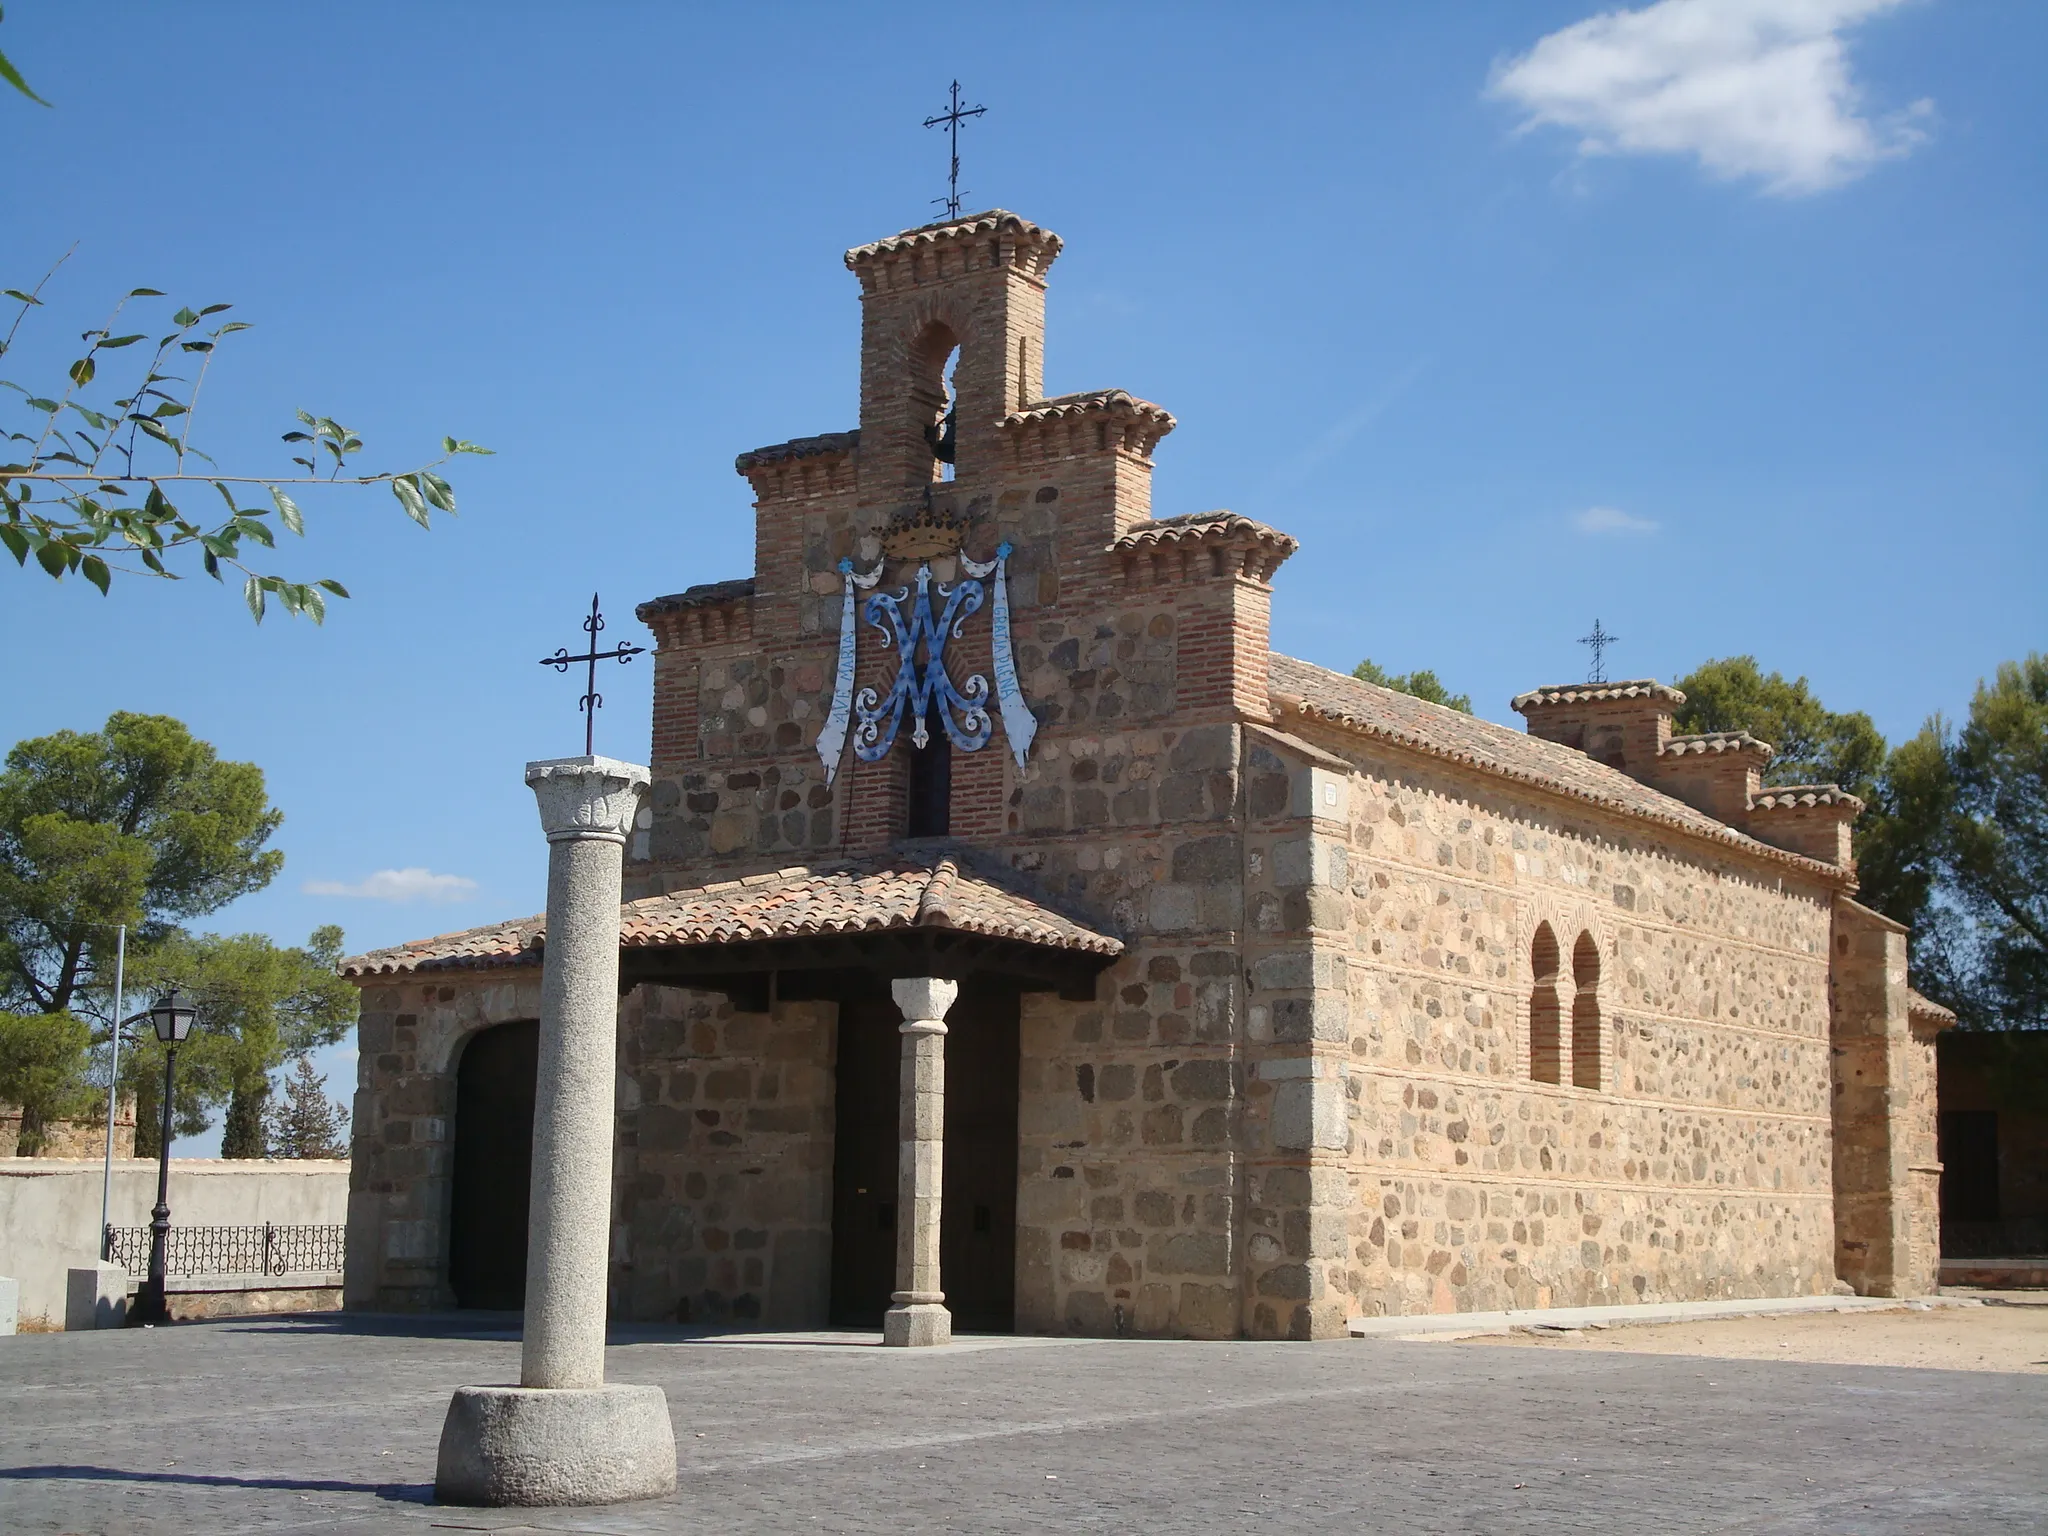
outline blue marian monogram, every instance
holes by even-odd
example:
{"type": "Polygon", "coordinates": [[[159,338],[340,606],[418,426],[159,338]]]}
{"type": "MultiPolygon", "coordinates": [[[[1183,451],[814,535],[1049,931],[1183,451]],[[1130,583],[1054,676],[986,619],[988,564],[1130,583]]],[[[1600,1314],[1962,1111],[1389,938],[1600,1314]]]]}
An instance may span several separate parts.
{"type": "Polygon", "coordinates": [[[929,741],[928,719],[934,712],[953,747],[965,752],[980,751],[992,738],[988,678],[976,672],[957,686],[946,666],[946,645],[962,638],[966,623],[993,593],[991,647],[996,703],[1014,759],[1022,767],[1037,725],[1022,697],[1014,663],[1005,565],[1014,548],[1005,541],[990,562],[975,562],[960,554],[966,577],[950,586],[933,580],[928,563],[919,566],[912,585],[870,595],[860,606],[862,619],[879,633],[881,648],[897,652],[897,675],[885,694],[872,687],[853,692],[856,657],[855,592],[877,586],[882,566],[857,574],[849,558],[838,562],[844,585],[840,643],[830,712],[817,744],[829,784],[836,773],[851,724],[855,753],[862,761],[878,761],[890,751],[908,714],[913,744],[922,749],[929,741]]]}

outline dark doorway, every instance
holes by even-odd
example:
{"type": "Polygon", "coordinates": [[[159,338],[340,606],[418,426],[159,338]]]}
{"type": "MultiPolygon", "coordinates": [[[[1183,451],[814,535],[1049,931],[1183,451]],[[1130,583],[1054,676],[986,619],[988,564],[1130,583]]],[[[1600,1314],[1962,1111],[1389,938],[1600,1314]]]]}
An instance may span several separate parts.
{"type": "MultiPolygon", "coordinates": [[[[1016,992],[969,983],[949,1013],[946,1043],[946,1121],[941,1258],[942,1282],[956,1330],[1003,1333],[1013,1329],[1019,1068],[1019,1004],[1016,992]]],[[[832,1323],[848,1328],[879,1328],[894,1285],[901,1042],[900,1015],[891,1002],[842,1002],[839,1032],[834,1174],[832,1323]]]]}
{"type": "Polygon", "coordinates": [[[1940,1214],[1944,1224],[1954,1222],[1978,1222],[1995,1223],[2001,1221],[1998,1116],[1995,1111],[1953,1110],[1938,1113],[1938,1156],[1943,1165],[1939,1192],[1940,1214]]]}
{"type": "Polygon", "coordinates": [[[518,1309],[524,1305],[539,1023],[519,1022],[489,1028],[469,1040],[458,1065],[450,1229],[450,1282],[459,1308],[518,1309]]]}

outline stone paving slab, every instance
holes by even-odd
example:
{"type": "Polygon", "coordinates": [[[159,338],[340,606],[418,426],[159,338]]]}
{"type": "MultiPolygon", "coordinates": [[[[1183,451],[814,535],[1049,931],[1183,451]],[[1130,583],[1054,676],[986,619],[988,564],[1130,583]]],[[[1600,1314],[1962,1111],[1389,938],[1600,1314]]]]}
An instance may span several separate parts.
{"type": "Polygon", "coordinates": [[[611,1379],[663,1386],[679,1437],[681,1488],[673,1499],[603,1510],[468,1511],[427,1504],[440,1419],[453,1386],[514,1379],[518,1346],[497,1334],[331,1314],[0,1340],[0,1530],[14,1532],[597,1533],[1222,1531],[1690,1533],[1998,1533],[2048,1528],[2048,1379],[2032,1376],[1533,1350],[1446,1350],[1419,1343],[1229,1344],[1084,1342],[923,1352],[634,1332],[607,1352],[611,1379]]]}
{"type": "Polygon", "coordinates": [[[1901,1299],[1852,1296],[1811,1296],[1784,1298],[1721,1299],[1657,1303],[1351,1318],[1346,1326],[1351,1337],[1400,1339],[1481,1337],[1525,1329],[1568,1331],[1715,1319],[1976,1305],[1976,1300],[1944,1297],[1901,1299]]]}

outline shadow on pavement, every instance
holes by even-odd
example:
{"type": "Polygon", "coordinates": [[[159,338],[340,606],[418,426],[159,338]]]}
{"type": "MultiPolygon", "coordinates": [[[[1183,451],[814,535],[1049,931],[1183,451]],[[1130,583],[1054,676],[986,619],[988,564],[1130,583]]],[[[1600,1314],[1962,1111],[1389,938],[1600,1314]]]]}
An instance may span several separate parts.
{"type": "Polygon", "coordinates": [[[46,1465],[0,1468],[0,1481],[92,1481],[239,1488],[304,1492],[367,1493],[392,1502],[431,1504],[432,1484],[368,1483],[328,1479],[277,1477],[240,1477],[167,1471],[142,1472],[83,1465],[46,1465]]]}

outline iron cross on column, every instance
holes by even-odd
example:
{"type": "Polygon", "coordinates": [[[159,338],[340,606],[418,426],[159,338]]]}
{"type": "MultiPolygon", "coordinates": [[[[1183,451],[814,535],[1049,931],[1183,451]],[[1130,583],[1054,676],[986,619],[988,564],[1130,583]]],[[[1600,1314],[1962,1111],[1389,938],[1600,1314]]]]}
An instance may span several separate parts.
{"type": "Polygon", "coordinates": [[[958,219],[961,209],[961,201],[958,189],[960,163],[958,152],[958,129],[964,119],[984,115],[987,109],[982,105],[962,109],[959,83],[956,78],[951,84],[949,112],[925,118],[923,126],[930,128],[944,123],[949,127],[950,149],[949,197],[931,200],[945,203],[948,219],[958,219]]]}
{"type": "Polygon", "coordinates": [[[586,756],[594,756],[594,712],[604,701],[594,685],[597,661],[615,659],[624,665],[634,655],[645,653],[646,648],[621,644],[608,651],[597,651],[596,639],[606,624],[599,610],[598,595],[594,593],[590,614],[581,624],[590,637],[587,653],[571,656],[563,646],[553,657],[541,659],[540,664],[554,667],[565,675],[571,663],[582,662],[587,664],[586,693],[579,702],[579,710],[586,715],[586,756]]]}

